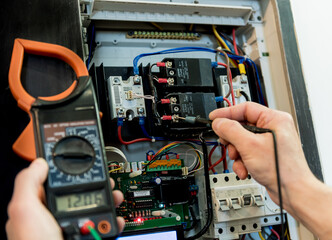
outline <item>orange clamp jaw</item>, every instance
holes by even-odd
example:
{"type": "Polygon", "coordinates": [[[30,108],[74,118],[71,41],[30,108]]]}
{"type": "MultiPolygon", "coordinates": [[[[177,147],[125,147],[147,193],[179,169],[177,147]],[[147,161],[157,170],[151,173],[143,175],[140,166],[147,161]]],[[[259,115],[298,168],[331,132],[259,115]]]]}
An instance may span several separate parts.
{"type": "MultiPolygon", "coordinates": [[[[37,158],[36,151],[35,140],[32,117],[30,110],[36,99],[27,93],[21,82],[21,73],[23,62],[25,52],[31,54],[56,58],[64,61],[72,67],[76,74],[77,78],[88,76],[88,71],[85,65],[79,56],[72,51],[62,46],[34,41],[21,39],[15,39],[9,71],[9,87],[20,108],[29,114],[30,122],[13,145],[13,149],[16,154],[25,159],[31,161],[37,158]]],[[[40,99],[47,101],[57,101],[66,98],[73,92],[77,85],[77,81],[74,81],[72,85],[66,90],[60,94],[48,97],[37,97],[40,99]]]]}

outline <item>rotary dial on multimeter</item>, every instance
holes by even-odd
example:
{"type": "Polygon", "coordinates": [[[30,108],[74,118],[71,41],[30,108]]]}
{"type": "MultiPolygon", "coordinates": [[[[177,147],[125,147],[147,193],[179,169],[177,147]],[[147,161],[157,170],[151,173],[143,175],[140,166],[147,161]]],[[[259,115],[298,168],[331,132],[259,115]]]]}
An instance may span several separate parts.
{"type": "Polygon", "coordinates": [[[50,168],[49,173],[49,182],[51,186],[77,184],[82,184],[93,181],[99,181],[106,178],[105,177],[101,155],[101,149],[97,129],[95,125],[88,125],[94,122],[92,121],[84,121],[80,122],[71,122],[48,124],[44,124],[44,135],[45,139],[44,146],[46,150],[46,159],[49,163],[50,168]]]}

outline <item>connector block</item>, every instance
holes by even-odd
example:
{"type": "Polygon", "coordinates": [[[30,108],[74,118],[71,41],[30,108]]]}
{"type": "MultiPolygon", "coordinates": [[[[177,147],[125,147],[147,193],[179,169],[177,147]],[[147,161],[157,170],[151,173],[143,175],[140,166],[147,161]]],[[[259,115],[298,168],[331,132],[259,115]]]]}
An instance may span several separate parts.
{"type": "Polygon", "coordinates": [[[158,160],[147,166],[147,172],[165,171],[180,170],[182,171],[182,160],[178,159],[171,159],[167,160],[158,160]]]}

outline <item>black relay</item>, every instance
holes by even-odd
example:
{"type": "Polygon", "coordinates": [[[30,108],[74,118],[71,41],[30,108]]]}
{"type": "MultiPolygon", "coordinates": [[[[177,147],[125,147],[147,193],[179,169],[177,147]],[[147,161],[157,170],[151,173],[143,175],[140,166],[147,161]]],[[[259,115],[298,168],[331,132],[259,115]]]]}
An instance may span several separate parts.
{"type": "Polygon", "coordinates": [[[197,116],[203,118],[208,118],[210,112],[216,109],[217,105],[215,99],[215,93],[172,93],[166,97],[171,99],[171,103],[169,106],[170,115],[176,114],[182,117],[189,116],[197,116]]]}
{"type": "Polygon", "coordinates": [[[168,78],[174,78],[174,86],[185,87],[212,87],[214,86],[213,82],[213,78],[211,66],[211,61],[212,60],[208,59],[173,58],[168,58],[163,60],[166,64],[166,66],[160,69],[162,75],[168,78]]]}

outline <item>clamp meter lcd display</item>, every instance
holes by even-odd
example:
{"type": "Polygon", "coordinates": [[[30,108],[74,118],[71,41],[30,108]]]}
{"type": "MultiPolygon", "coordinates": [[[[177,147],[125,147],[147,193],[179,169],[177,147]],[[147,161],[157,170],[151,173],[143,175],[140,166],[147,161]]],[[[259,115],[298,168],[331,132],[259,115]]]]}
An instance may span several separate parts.
{"type": "Polygon", "coordinates": [[[61,46],[20,39],[16,39],[9,74],[9,86],[20,107],[29,114],[31,121],[13,146],[14,151],[23,158],[30,160],[40,157],[45,158],[49,166],[48,178],[45,184],[47,203],[48,207],[66,234],[73,236],[77,235],[81,239],[93,239],[88,232],[79,231],[86,222],[93,222],[96,229],[102,237],[113,237],[117,235],[118,231],[112,194],[105,158],[104,146],[97,104],[93,86],[84,63],[75,53],[61,46]],[[24,89],[20,80],[20,76],[24,52],[40,55],[60,58],[69,64],[74,70],[78,78],[69,89],[58,95],[50,97],[44,97],[32,98],[24,89]]]}

